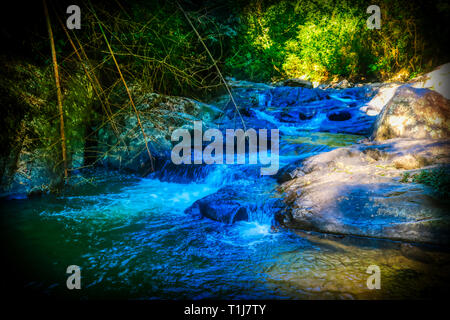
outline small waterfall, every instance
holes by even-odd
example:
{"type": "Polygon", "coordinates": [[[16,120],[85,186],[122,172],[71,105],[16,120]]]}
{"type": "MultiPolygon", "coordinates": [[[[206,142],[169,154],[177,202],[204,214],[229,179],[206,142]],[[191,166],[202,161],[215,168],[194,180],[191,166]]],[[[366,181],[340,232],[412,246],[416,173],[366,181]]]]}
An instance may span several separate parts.
{"type": "Polygon", "coordinates": [[[277,125],[281,124],[280,123],[275,117],[264,112],[256,109],[254,110],[253,110],[259,119],[261,119],[273,124],[277,125]]]}
{"type": "MultiPolygon", "coordinates": [[[[279,159],[279,170],[286,166],[295,165],[300,160],[320,153],[329,151],[336,147],[352,143],[354,138],[334,133],[320,132],[324,127],[330,126],[334,128],[351,127],[351,124],[340,121],[331,122],[327,115],[331,112],[347,111],[351,108],[349,104],[362,101],[358,94],[360,89],[336,91],[329,93],[315,89],[290,88],[286,87],[275,92],[272,88],[262,89],[260,87],[252,89],[247,87],[239,91],[240,107],[247,112],[243,113],[244,120],[248,125],[247,129],[278,129],[280,134],[279,159]],[[255,106],[255,97],[258,102],[255,106]]],[[[150,177],[162,181],[183,184],[199,184],[207,186],[215,196],[207,198],[208,203],[219,202],[214,210],[218,210],[226,216],[233,208],[245,207],[248,215],[248,221],[264,225],[274,225],[274,215],[282,206],[279,199],[275,198],[276,179],[272,176],[261,176],[260,165],[249,164],[247,152],[245,164],[225,164],[225,158],[223,164],[192,164],[174,165],[169,158],[157,172],[151,174],[150,177]]],[[[222,119],[221,128],[235,128],[232,118],[227,120],[222,119]]]]}

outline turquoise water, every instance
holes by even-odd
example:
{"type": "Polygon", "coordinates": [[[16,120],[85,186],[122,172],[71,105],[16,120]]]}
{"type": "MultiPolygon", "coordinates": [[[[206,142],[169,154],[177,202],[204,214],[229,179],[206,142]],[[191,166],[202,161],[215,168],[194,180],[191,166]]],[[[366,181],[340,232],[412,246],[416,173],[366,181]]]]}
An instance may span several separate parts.
{"type": "MultiPolygon", "coordinates": [[[[214,167],[197,167],[188,174],[181,169],[177,173],[169,170],[143,178],[101,170],[84,173],[85,178],[74,177],[70,187],[59,195],[1,201],[2,237],[5,281],[18,292],[54,298],[99,299],[204,299],[385,299],[441,297],[448,294],[449,255],[438,248],[418,247],[398,242],[331,236],[283,229],[276,226],[274,216],[280,196],[276,190],[277,184],[274,178],[259,176],[259,168],[250,166],[223,165],[214,167]],[[225,224],[185,212],[195,201],[215,192],[224,186],[231,186],[239,191],[240,203],[250,205],[249,221],[225,224]],[[381,290],[368,290],[366,283],[368,266],[374,264],[381,267],[381,290]],[[66,268],[70,265],[81,266],[81,290],[68,290],[66,268]]],[[[318,125],[314,119],[300,129],[293,124],[283,125],[270,115],[262,114],[260,118],[281,127],[280,168],[287,163],[338,147],[355,143],[360,136],[310,131],[304,129],[318,125]]]]}
{"type": "Polygon", "coordinates": [[[326,299],[422,297],[439,286],[440,276],[434,263],[424,263],[404,255],[401,243],[348,238],[342,239],[272,228],[274,215],[270,210],[276,184],[273,179],[267,177],[258,192],[250,187],[256,183],[243,180],[236,183],[251,190],[258,203],[248,221],[229,225],[183,212],[195,201],[218,190],[223,183],[223,172],[217,167],[202,181],[186,184],[108,173],[98,173],[93,177],[94,183],[85,183],[64,195],[3,202],[2,229],[3,238],[14,257],[10,261],[21,265],[20,285],[32,292],[52,297],[151,299],[200,299],[204,298],[249,299],[326,299]],[[366,288],[366,268],[373,263],[380,265],[384,273],[382,290],[373,291],[366,288]],[[66,267],[74,264],[80,266],[82,271],[82,290],[70,291],[66,289],[66,267]]]}

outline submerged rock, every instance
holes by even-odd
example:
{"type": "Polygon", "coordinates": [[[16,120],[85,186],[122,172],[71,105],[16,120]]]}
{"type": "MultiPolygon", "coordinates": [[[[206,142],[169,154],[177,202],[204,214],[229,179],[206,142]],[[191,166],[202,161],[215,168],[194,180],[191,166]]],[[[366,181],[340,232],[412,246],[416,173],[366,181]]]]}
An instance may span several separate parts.
{"type": "Polygon", "coordinates": [[[231,224],[237,221],[248,221],[248,215],[247,208],[241,205],[240,197],[239,193],[231,187],[224,187],[215,193],[198,200],[190,207],[184,211],[187,213],[197,214],[219,222],[231,224]]]}
{"type": "Polygon", "coordinates": [[[351,113],[345,110],[341,110],[343,111],[334,111],[330,112],[327,114],[327,118],[331,121],[345,121],[351,119],[351,113]]]}
{"type": "Polygon", "coordinates": [[[316,112],[312,112],[302,111],[304,112],[299,112],[299,119],[303,121],[308,120],[310,120],[315,116],[316,112]]]}
{"type": "Polygon", "coordinates": [[[307,159],[300,168],[301,174],[297,171],[292,175],[293,179],[281,185],[280,189],[285,195],[284,200],[288,207],[287,213],[278,216],[279,221],[289,227],[336,234],[343,234],[428,243],[449,244],[450,216],[447,209],[447,203],[436,196],[431,188],[421,184],[401,182],[402,174],[408,171],[397,168],[415,169],[447,164],[450,160],[450,140],[431,140],[393,139],[385,142],[374,142],[336,149],[307,159]]]}

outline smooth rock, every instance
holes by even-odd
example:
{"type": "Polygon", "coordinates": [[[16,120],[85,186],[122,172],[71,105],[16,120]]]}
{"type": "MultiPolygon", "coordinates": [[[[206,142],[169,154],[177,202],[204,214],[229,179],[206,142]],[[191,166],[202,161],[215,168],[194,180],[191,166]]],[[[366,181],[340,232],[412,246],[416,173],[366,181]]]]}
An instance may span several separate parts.
{"type": "Polygon", "coordinates": [[[422,89],[414,88],[408,85],[404,85],[397,89],[394,95],[378,116],[371,137],[373,140],[380,141],[400,137],[421,139],[426,138],[436,139],[449,137],[450,131],[450,101],[445,98],[437,92],[427,89],[422,89]]]}
{"type": "Polygon", "coordinates": [[[238,192],[231,187],[224,187],[215,193],[198,200],[190,207],[184,211],[187,213],[197,214],[219,222],[231,224],[237,221],[247,221],[248,217],[247,208],[241,204],[239,192],[238,192]]]}
{"type": "Polygon", "coordinates": [[[440,66],[431,72],[425,74],[417,78],[412,80],[411,86],[417,88],[427,88],[435,91],[439,93],[447,99],[450,99],[450,62],[440,66]]]}
{"type": "Polygon", "coordinates": [[[369,115],[378,115],[391,99],[394,95],[396,91],[401,85],[400,83],[387,83],[378,88],[376,94],[366,105],[362,107],[364,112],[365,112],[369,115]]]}
{"type": "MultiPolygon", "coordinates": [[[[193,121],[202,119],[204,130],[215,126],[212,122],[224,113],[216,107],[187,98],[167,96],[152,93],[136,98],[136,106],[139,113],[140,120],[146,136],[149,149],[153,159],[154,168],[162,167],[170,157],[170,153],[174,144],[179,142],[171,142],[171,134],[175,129],[182,128],[193,131],[193,121]]],[[[101,152],[101,164],[107,168],[123,170],[146,175],[151,172],[151,161],[145,146],[145,141],[135,113],[127,110],[115,115],[115,121],[120,132],[116,132],[109,122],[99,130],[98,137],[99,142],[98,146],[101,152]]]]}
{"type": "Polygon", "coordinates": [[[335,234],[353,235],[407,241],[440,244],[449,244],[450,215],[448,213],[448,203],[436,196],[430,187],[421,184],[400,182],[404,171],[397,169],[399,162],[404,167],[412,163],[412,167],[446,165],[450,160],[450,141],[425,139],[420,140],[408,139],[393,139],[383,142],[374,142],[359,144],[350,147],[340,148],[314,156],[305,160],[300,168],[304,174],[295,176],[295,178],[282,184],[279,189],[284,195],[284,200],[288,208],[285,213],[276,215],[279,222],[289,227],[335,234]],[[412,158],[422,160],[413,162],[412,158]]]}

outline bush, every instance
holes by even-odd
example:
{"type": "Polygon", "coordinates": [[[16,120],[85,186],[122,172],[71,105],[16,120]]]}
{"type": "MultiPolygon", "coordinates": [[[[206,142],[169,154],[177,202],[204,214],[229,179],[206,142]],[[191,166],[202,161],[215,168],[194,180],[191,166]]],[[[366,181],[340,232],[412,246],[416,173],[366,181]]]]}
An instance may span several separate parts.
{"type": "Polygon", "coordinates": [[[440,168],[439,169],[429,170],[423,170],[418,174],[413,176],[412,181],[416,183],[419,183],[427,185],[433,188],[433,189],[439,197],[446,199],[450,199],[450,172],[448,169],[440,168]]]}
{"type": "Polygon", "coordinates": [[[448,20],[450,8],[441,1],[425,3],[405,1],[379,1],[381,12],[381,30],[369,30],[366,25],[366,21],[369,16],[365,11],[372,2],[362,0],[336,1],[326,0],[315,2],[304,0],[273,2],[272,1],[255,0],[235,12],[239,16],[238,35],[232,39],[231,52],[225,60],[228,74],[256,81],[272,81],[282,78],[299,77],[319,81],[347,78],[354,81],[369,79],[385,80],[395,78],[402,80],[430,69],[434,66],[447,62],[446,44],[449,35],[448,28],[444,21],[448,20]]]}

